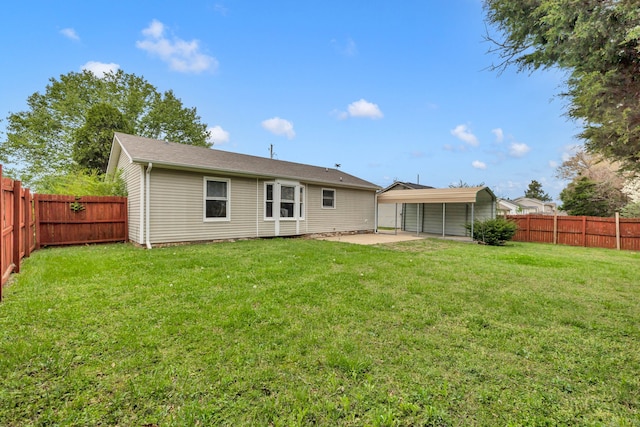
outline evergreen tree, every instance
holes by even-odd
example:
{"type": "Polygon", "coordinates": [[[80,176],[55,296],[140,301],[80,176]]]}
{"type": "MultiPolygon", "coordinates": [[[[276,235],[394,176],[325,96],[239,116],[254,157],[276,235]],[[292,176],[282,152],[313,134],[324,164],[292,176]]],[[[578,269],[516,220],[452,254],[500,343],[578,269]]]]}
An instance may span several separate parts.
{"type": "Polygon", "coordinates": [[[542,188],[542,184],[536,180],[532,180],[529,185],[525,192],[524,196],[528,198],[537,199],[544,202],[550,202],[552,199],[548,193],[544,192],[542,188]]]}

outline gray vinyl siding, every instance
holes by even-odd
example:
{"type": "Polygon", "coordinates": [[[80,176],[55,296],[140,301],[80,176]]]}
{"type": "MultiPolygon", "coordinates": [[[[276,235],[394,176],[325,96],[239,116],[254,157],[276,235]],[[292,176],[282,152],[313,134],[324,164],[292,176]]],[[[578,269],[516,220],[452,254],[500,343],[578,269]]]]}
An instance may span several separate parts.
{"type": "MultiPolygon", "coordinates": [[[[441,235],[443,231],[443,223],[442,206],[441,202],[436,204],[424,204],[421,206],[421,210],[422,232],[441,235]]],[[[447,214],[449,213],[448,209],[450,205],[447,205],[447,214]]],[[[448,214],[446,220],[448,226],[448,214]]]]}
{"type": "Polygon", "coordinates": [[[150,239],[151,243],[162,243],[256,237],[257,233],[256,216],[256,185],[259,185],[255,179],[243,178],[229,178],[228,198],[229,221],[204,221],[204,177],[213,178],[228,178],[215,173],[205,174],[159,169],[152,169],[151,174],[151,198],[150,239]]]}
{"type": "MultiPolygon", "coordinates": [[[[445,235],[458,236],[465,236],[468,234],[465,228],[465,224],[471,221],[471,208],[470,204],[462,203],[457,204],[446,204],[445,209],[446,220],[445,227],[445,235]]],[[[442,213],[440,215],[442,218],[442,213]]]]}
{"type": "Polygon", "coordinates": [[[402,204],[378,204],[378,227],[393,227],[402,228],[402,219],[403,215],[402,210],[402,204]]]}
{"type": "Polygon", "coordinates": [[[422,231],[417,229],[418,225],[417,213],[418,215],[418,204],[403,204],[403,230],[413,232],[422,231]]]}
{"type": "MultiPolygon", "coordinates": [[[[466,236],[470,233],[465,229],[465,224],[472,222],[472,217],[477,220],[483,220],[495,217],[494,203],[491,197],[488,193],[483,191],[478,194],[478,202],[472,205],[471,203],[449,203],[445,205],[445,225],[444,234],[451,236],[466,236]]],[[[403,230],[411,232],[421,232],[442,235],[443,231],[443,203],[434,203],[432,204],[405,204],[403,208],[403,230]],[[417,219],[418,211],[420,217],[417,219]]]]}
{"type": "MultiPolygon", "coordinates": [[[[207,174],[158,168],[153,167],[150,173],[150,244],[262,237],[276,236],[276,221],[264,218],[265,212],[264,188],[265,180],[245,177],[231,177],[213,172],[207,174]],[[204,177],[228,180],[228,204],[229,220],[204,221],[204,177]]],[[[373,231],[375,219],[375,191],[325,187],[301,183],[304,187],[304,219],[295,220],[283,219],[279,221],[279,236],[299,235],[319,233],[357,231],[373,231]],[[322,209],[322,188],[333,188],[336,192],[336,209],[322,209]]],[[[141,228],[146,220],[146,215],[142,216],[145,205],[145,166],[140,164],[130,165],[122,159],[119,164],[125,172],[129,199],[129,228],[130,240],[142,244],[146,243],[146,236],[140,241],[141,228]]]]}
{"type": "Polygon", "coordinates": [[[477,200],[479,201],[475,204],[474,217],[477,220],[481,220],[491,219],[495,218],[496,212],[495,202],[490,194],[486,191],[481,191],[478,195],[477,200]]]}
{"type": "Polygon", "coordinates": [[[140,240],[141,230],[141,225],[140,218],[142,206],[141,199],[141,181],[144,176],[143,169],[140,164],[131,163],[125,154],[122,151],[118,160],[117,169],[122,170],[122,177],[126,183],[128,202],[128,232],[129,240],[141,244],[144,242],[140,240]]]}
{"type": "Polygon", "coordinates": [[[375,226],[375,191],[359,190],[327,186],[306,185],[306,196],[307,209],[306,224],[307,228],[306,233],[312,234],[319,233],[358,231],[373,231],[375,226]],[[335,209],[322,208],[322,188],[335,189],[335,209]]]}

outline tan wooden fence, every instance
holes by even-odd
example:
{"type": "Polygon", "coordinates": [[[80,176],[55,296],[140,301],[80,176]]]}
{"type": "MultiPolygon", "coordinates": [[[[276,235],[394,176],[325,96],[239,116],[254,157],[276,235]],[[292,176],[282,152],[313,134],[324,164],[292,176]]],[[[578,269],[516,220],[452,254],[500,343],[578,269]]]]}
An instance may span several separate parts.
{"type": "Polygon", "coordinates": [[[27,188],[23,188],[20,182],[2,176],[2,165],[0,165],[0,218],[2,230],[0,244],[0,302],[2,298],[2,290],[12,273],[19,273],[22,259],[29,256],[35,250],[45,246],[115,242],[127,240],[127,197],[97,197],[93,196],[81,197],[33,194],[27,188]]]}
{"type": "Polygon", "coordinates": [[[579,216],[527,215],[510,215],[506,217],[518,223],[518,230],[513,240],[517,241],[561,244],[575,246],[596,247],[640,251],[640,218],[621,218],[617,215],[611,218],[579,216]]]}

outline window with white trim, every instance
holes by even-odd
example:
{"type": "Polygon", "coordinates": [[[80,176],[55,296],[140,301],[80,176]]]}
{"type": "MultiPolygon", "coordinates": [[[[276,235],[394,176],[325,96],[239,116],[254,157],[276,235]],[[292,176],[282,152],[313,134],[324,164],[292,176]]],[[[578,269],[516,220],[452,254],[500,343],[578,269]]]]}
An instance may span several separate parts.
{"type": "Polygon", "coordinates": [[[327,189],[323,188],[322,191],[322,208],[327,209],[335,209],[336,205],[335,201],[336,197],[336,190],[332,189],[327,189]]]}
{"type": "Polygon", "coordinates": [[[265,209],[264,213],[265,219],[270,219],[274,218],[274,207],[277,207],[280,219],[304,219],[304,187],[298,184],[280,183],[265,183],[265,209]]]}
{"type": "Polygon", "coordinates": [[[228,179],[212,178],[204,177],[204,221],[226,221],[230,219],[229,192],[230,183],[228,179]]]}

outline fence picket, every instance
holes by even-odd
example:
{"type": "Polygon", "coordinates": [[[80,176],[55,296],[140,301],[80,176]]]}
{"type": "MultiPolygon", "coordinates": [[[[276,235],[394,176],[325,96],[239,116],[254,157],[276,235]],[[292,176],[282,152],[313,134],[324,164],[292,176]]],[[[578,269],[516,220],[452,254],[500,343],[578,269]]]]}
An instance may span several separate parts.
{"type": "Polygon", "coordinates": [[[561,244],[576,246],[610,248],[618,248],[618,239],[620,249],[640,251],[640,218],[619,218],[617,224],[615,217],[609,218],[578,216],[532,215],[508,215],[507,218],[514,221],[518,224],[518,231],[512,240],[516,241],[561,244]]]}

